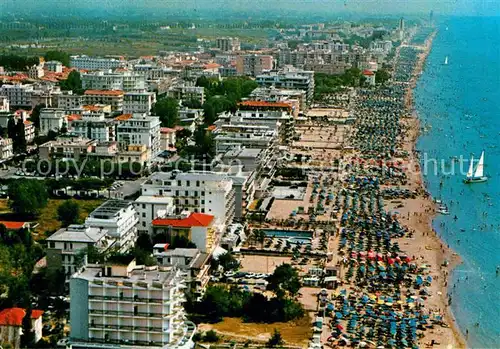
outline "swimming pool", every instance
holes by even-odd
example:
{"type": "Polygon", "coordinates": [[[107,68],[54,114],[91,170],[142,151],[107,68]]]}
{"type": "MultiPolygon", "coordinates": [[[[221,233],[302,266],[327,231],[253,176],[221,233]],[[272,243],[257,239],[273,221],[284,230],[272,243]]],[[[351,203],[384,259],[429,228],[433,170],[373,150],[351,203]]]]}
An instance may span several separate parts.
{"type": "Polygon", "coordinates": [[[294,238],[298,238],[295,240],[306,239],[311,240],[313,236],[313,232],[311,231],[297,230],[290,230],[270,229],[261,229],[266,235],[268,237],[273,237],[294,238]]]}
{"type": "Polygon", "coordinates": [[[312,231],[294,230],[267,229],[261,229],[266,235],[268,237],[282,238],[291,244],[300,244],[309,245],[312,243],[313,233],[312,231]]]}

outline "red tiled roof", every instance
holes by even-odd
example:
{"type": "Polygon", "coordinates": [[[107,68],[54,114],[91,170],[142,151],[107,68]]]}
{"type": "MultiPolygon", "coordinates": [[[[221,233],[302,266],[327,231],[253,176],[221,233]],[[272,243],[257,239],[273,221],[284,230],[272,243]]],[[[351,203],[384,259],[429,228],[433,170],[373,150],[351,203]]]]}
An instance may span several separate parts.
{"type": "Polygon", "coordinates": [[[204,65],[205,70],[206,69],[211,69],[218,68],[222,65],[220,65],[216,63],[208,63],[204,65]]]}
{"type": "Polygon", "coordinates": [[[363,75],[367,75],[370,76],[375,75],[372,71],[368,70],[364,70],[363,73],[363,75]]]}
{"type": "Polygon", "coordinates": [[[12,230],[17,230],[22,229],[26,222],[5,221],[0,221],[0,224],[3,224],[7,229],[12,230]]]}
{"type": "Polygon", "coordinates": [[[82,119],[82,116],[78,114],[71,114],[67,115],[67,120],[70,121],[78,120],[82,119]]]}
{"type": "MultiPolygon", "coordinates": [[[[21,308],[8,308],[0,311],[0,326],[22,326],[22,321],[26,314],[25,310],[21,308]]],[[[34,309],[31,313],[31,319],[37,319],[45,313],[41,310],[34,309]]]]}
{"type": "Polygon", "coordinates": [[[184,227],[188,228],[195,227],[207,227],[213,222],[214,216],[202,213],[191,213],[189,217],[185,218],[175,219],[161,219],[159,218],[152,221],[153,226],[163,226],[184,227]]]}
{"type": "Polygon", "coordinates": [[[254,107],[276,107],[287,108],[291,108],[290,104],[282,102],[278,102],[258,101],[245,101],[238,103],[239,106],[254,107]]]}
{"type": "Polygon", "coordinates": [[[132,114],[124,114],[117,116],[114,120],[118,121],[122,121],[127,120],[131,118],[132,118],[132,114]]]}
{"type": "Polygon", "coordinates": [[[176,132],[176,130],[172,128],[171,128],[164,127],[160,128],[160,133],[164,133],[162,134],[168,133],[172,133],[176,132]]]}
{"type": "Polygon", "coordinates": [[[96,95],[115,96],[119,96],[124,94],[124,92],[120,90],[87,90],[83,93],[86,95],[96,95]]]}

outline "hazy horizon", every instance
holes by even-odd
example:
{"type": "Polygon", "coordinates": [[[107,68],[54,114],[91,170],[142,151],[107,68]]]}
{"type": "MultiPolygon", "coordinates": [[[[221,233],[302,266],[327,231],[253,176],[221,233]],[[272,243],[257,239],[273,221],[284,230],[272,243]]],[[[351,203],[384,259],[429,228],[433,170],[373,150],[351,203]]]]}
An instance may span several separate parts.
{"type": "Polygon", "coordinates": [[[327,17],[338,15],[428,15],[431,9],[436,16],[443,15],[496,16],[500,14],[500,1],[492,0],[350,0],[275,0],[271,1],[265,0],[217,0],[216,2],[208,0],[148,0],[125,2],[121,0],[47,0],[42,2],[38,0],[0,0],[0,12],[4,14],[16,15],[35,14],[48,15],[52,14],[56,17],[62,17],[65,10],[67,15],[84,15],[96,18],[101,18],[111,15],[139,16],[149,14],[158,16],[179,15],[195,16],[209,13],[213,13],[214,17],[225,14],[230,14],[238,16],[258,16],[259,12],[263,10],[263,19],[272,16],[278,17],[294,13],[321,14],[327,17]]]}

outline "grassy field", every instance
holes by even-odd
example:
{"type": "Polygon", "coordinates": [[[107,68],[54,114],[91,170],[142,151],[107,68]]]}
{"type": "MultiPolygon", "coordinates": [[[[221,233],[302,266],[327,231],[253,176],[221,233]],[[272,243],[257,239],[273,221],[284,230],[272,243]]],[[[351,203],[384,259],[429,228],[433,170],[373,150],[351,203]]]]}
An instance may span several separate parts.
{"type": "Polygon", "coordinates": [[[264,342],[268,340],[276,328],[280,332],[286,344],[291,345],[298,345],[302,346],[307,345],[309,339],[312,335],[311,326],[311,321],[309,316],[304,316],[302,319],[284,323],[262,324],[258,323],[244,323],[240,318],[225,318],[222,322],[215,324],[201,324],[198,328],[202,331],[207,331],[212,329],[224,336],[224,339],[242,341],[248,340],[264,342]]]}
{"type": "MultiPolygon", "coordinates": [[[[38,220],[38,225],[35,230],[38,238],[44,238],[46,237],[44,233],[48,231],[55,231],[61,227],[61,223],[57,219],[57,207],[66,200],[56,199],[50,199],[47,205],[40,214],[38,220]]],[[[101,204],[104,200],[74,200],[80,205],[80,222],[83,223],[88,214],[101,204]]],[[[8,207],[7,199],[0,199],[0,214],[7,214],[12,213],[8,207]]]]}

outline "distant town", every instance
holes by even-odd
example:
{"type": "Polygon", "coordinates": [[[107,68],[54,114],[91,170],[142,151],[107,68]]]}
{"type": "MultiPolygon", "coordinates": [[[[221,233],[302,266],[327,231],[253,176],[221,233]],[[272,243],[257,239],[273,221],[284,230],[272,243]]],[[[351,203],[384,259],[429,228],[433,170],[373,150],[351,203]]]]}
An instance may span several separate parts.
{"type": "Polygon", "coordinates": [[[419,129],[412,116],[411,90],[431,44],[434,31],[432,13],[428,19],[407,23],[404,17],[389,25],[374,25],[367,22],[313,23],[278,29],[274,38],[256,46],[237,35],[198,39],[193,50],[151,51],[149,55],[113,54],[86,55],[35,44],[37,55],[22,54],[29,43],[10,43],[11,52],[4,49],[0,59],[0,348],[264,348],[282,347],[289,348],[414,348],[427,344],[431,347],[450,336],[449,320],[437,305],[451,301],[437,294],[445,280],[431,281],[445,267],[411,246],[414,235],[424,235],[414,223],[412,205],[423,211],[430,205],[417,177],[406,165],[417,158],[412,145],[419,129]]]}

